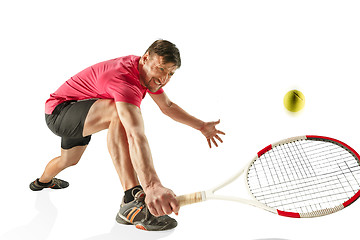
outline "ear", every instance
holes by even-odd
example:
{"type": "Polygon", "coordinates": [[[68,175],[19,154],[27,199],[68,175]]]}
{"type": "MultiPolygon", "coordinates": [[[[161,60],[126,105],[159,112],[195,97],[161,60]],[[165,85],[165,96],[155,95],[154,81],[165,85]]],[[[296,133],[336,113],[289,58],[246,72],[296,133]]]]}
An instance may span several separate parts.
{"type": "Polygon", "coordinates": [[[145,63],[149,58],[149,52],[147,52],[142,56],[142,61],[144,65],[145,63]]]}

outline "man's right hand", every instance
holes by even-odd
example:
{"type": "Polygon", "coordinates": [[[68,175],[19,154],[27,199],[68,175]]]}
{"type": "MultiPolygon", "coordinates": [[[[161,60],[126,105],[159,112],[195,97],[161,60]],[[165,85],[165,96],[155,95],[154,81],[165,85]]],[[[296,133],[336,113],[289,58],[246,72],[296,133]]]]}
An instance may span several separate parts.
{"type": "Polygon", "coordinates": [[[148,187],[145,191],[146,195],[145,202],[146,203],[151,214],[157,217],[165,215],[169,215],[173,212],[177,215],[180,208],[180,206],[178,202],[175,197],[177,197],[176,196],[171,189],[166,188],[161,185],[155,185],[157,186],[148,187]]]}

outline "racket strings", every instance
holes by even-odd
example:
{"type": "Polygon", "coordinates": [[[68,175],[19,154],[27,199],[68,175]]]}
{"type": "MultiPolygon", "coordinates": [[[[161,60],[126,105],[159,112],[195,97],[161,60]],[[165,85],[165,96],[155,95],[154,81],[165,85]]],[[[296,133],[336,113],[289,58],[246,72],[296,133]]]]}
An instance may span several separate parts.
{"type": "MultiPolygon", "coordinates": [[[[275,190],[270,187],[266,190],[262,190],[257,192],[254,191],[253,194],[257,196],[258,199],[265,202],[266,204],[275,208],[278,208],[287,204],[287,205],[296,204],[304,201],[305,200],[310,200],[308,201],[319,199],[319,196],[321,196],[329,191],[334,191],[331,195],[333,197],[335,197],[339,200],[346,200],[355,193],[354,192],[353,189],[345,192],[347,194],[344,199],[344,191],[340,192],[335,192],[341,187],[345,190],[344,184],[342,184],[340,177],[320,182],[319,180],[316,185],[308,185],[314,181],[302,182],[298,182],[294,187],[290,188],[292,186],[288,185],[278,188],[275,190]],[[314,197],[313,192],[316,191],[318,195],[314,197]],[[282,188],[285,190],[280,190],[282,188]],[[278,200],[281,199],[281,202],[278,200]],[[293,200],[297,198],[297,200],[293,200]],[[276,195],[276,197],[273,196],[276,195]]],[[[325,196],[327,197],[318,203],[326,203],[330,200],[326,199],[330,196],[328,195],[325,196]]]]}
{"type": "Polygon", "coordinates": [[[360,168],[358,160],[347,150],[336,144],[329,142],[303,140],[277,146],[263,155],[253,163],[248,172],[248,182],[249,188],[254,197],[263,203],[271,207],[285,211],[304,213],[319,211],[328,208],[333,208],[341,204],[350,198],[360,190],[360,168]]]}

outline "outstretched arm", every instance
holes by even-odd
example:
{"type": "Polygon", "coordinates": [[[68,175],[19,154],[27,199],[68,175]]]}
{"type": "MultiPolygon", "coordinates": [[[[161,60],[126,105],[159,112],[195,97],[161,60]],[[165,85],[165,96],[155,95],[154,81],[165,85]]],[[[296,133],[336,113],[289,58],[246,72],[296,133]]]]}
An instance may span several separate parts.
{"type": "Polygon", "coordinates": [[[205,122],[191,115],[184,110],[176,104],[171,101],[165,93],[159,94],[150,94],[152,98],[159,107],[163,113],[171,118],[176,121],[194,128],[195,129],[200,131],[206,138],[209,146],[211,149],[211,142],[217,147],[218,145],[216,141],[224,142],[221,139],[218,134],[222,134],[225,135],[225,133],[216,129],[216,125],[220,123],[220,120],[213,122],[205,122]]]}
{"type": "Polygon", "coordinates": [[[163,187],[153,165],[153,160],[148,142],[144,132],[144,125],[142,116],[140,110],[137,106],[128,103],[116,102],[117,111],[121,122],[125,129],[129,145],[130,156],[134,169],[137,174],[146,194],[145,201],[151,213],[156,216],[164,215],[173,212],[177,214],[179,210],[179,206],[175,198],[175,194],[169,189],[163,187]]]}

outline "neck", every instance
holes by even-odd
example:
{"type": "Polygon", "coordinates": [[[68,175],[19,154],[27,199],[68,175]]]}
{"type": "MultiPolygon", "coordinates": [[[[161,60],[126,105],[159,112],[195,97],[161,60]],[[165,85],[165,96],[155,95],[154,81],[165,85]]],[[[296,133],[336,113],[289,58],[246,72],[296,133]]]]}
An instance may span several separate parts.
{"type": "Polygon", "coordinates": [[[139,74],[139,80],[141,85],[146,88],[145,83],[144,85],[143,68],[144,64],[143,63],[142,56],[139,60],[138,68],[139,74]]]}

